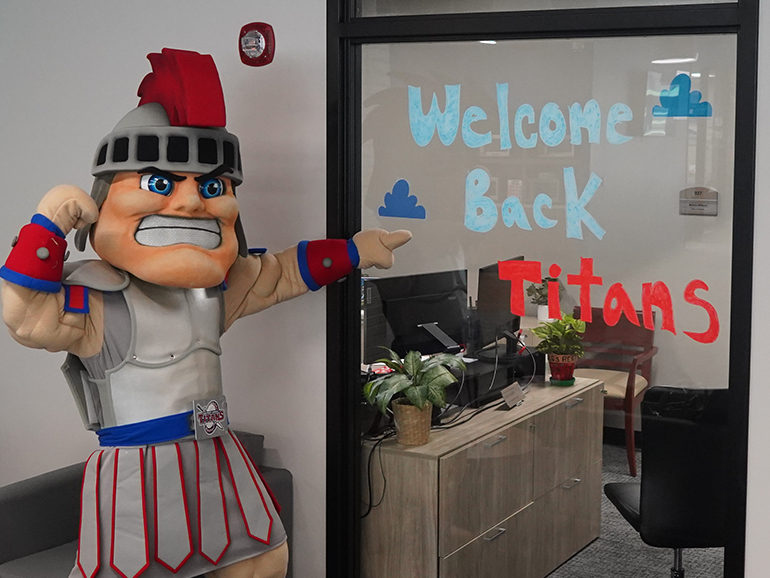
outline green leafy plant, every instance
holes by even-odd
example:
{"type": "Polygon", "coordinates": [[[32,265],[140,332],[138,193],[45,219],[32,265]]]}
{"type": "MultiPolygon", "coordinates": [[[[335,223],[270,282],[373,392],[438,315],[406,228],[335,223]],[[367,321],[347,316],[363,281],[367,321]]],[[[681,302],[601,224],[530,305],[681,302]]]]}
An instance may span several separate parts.
{"type": "Polygon", "coordinates": [[[542,339],[537,347],[539,352],[546,353],[576,355],[580,357],[584,356],[584,351],[581,334],[585,332],[586,326],[584,321],[576,319],[571,315],[563,313],[561,318],[546,322],[541,322],[539,326],[532,329],[532,333],[542,339]]]}
{"type": "Polygon", "coordinates": [[[389,403],[394,399],[405,398],[413,405],[422,409],[426,401],[442,408],[446,406],[446,387],[458,380],[450,371],[450,367],[465,371],[466,367],[459,355],[440,353],[429,357],[423,361],[421,353],[411,350],[403,360],[393,350],[383,347],[390,357],[377,360],[388,366],[393,372],[379,377],[365,384],[363,393],[368,402],[373,405],[377,405],[381,412],[386,415],[389,403]]]}
{"type": "MultiPolygon", "coordinates": [[[[530,284],[526,290],[527,295],[531,298],[531,303],[539,305],[548,305],[548,281],[558,281],[558,278],[548,277],[543,277],[541,284],[530,284]]],[[[560,282],[559,286],[561,295],[562,292],[562,287],[560,282]]]]}

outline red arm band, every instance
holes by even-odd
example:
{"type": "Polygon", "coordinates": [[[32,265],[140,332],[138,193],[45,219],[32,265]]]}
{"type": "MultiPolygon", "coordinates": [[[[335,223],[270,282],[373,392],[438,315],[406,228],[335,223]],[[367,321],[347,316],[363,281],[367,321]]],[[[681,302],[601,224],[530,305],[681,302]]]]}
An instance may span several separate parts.
{"type": "Polygon", "coordinates": [[[357,250],[352,241],[340,239],[309,241],[303,241],[298,246],[298,259],[300,271],[304,281],[311,290],[317,290],[349,274],[358,263],[359,259],[357,250]]]}
{"type": "Polygon", "coordinates": [[[31,223],[23,227],[4,266],[0,270],[0,277],[12,283],[36,290],[53,293],[61,291],[61,282],[65,252],[67,247],[67,242],[60,234],[58,227],[40,215],[36,215],[31,223]]]}

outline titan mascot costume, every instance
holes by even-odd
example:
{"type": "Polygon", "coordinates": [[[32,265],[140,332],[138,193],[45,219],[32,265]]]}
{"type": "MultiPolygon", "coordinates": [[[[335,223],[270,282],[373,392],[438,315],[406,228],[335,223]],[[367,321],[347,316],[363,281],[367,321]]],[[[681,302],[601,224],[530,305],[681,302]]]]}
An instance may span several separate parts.
{"type": "Polygon", "coordinates": [[[96,431],[101,449],[89,456],[84,473],[78,555],[70,578],[139,577],[284,577],[288,558],[285,532],[269,491],[228,424],[220,367],[220,336],[236,320],[339,279],[356,268],[391,267],[394,249],[410,239],[407,231],[366,230],[347,240],[302,241],[298,246],[273,255],[246,248],[234,189],[243,181],[238,139],[225,129],[224,97],[213,58],[193,52],[166,49],[148,56],[153,69],[139,86],[140,101],[98,145],[92,168],[95,179],[91,196],[75,186],[57,186],[43,197],[30,223],[22,228],[1,274],[4,319],[16,341],[28,347],[69,352],[63,368],[87,428],[96,431]],[[74,227],[77,249],[84,249],[88,237],[100,259],[66,264],[66,236],[74,227]]]}

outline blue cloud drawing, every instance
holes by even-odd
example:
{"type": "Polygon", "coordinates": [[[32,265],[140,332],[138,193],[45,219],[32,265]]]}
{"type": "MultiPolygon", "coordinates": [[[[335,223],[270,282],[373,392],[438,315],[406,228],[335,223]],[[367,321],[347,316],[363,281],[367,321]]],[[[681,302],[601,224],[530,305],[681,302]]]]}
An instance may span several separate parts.
{"type": "Polygon", "coordinates": [[[687,74],[679,74],[672,81],[669,89],[662,90],[660,97],[661,106],[654,106],[652,112],[653,116],[664,117],[710,117],[713,113],[711,104],[706,101],[701,102],[702,94],[698,91],[691,91],[691,80],[687,74]]]}
{"type": "Polygon", "coordinates": [[[384,199],[384,205],[380,207],[378,212],[379,216],[390,217],[397,217],[417,219],[426,219],[426,211],[424,206],[418,205],[418,200],[416,196],[409,194],[409,184],[405,179],[400,179],[394,185],[392,191],[385,194],[384,199]]]}

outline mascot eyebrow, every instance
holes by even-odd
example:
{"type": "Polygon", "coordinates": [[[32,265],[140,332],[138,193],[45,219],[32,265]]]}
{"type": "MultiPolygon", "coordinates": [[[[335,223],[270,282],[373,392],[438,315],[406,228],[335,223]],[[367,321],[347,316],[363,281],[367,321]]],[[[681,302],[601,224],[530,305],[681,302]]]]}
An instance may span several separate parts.
{"type": "Polygon", "coordinates": [[[179,175],[173,173],[156,167],[150,166],[137,171],[138,174],[157,174],[169,180],[176,182],[180,182],[186,180],[187,177],[179,175]]]}
{"type": "MultiPolygon", "coordinates": [[[[153,166],[149,166],[138,170],[137,173],[142,174],[157,174],[172,181],[177,182],[184,181],[187,177],[176,174],[153,166]]],[[[201,183],[213,178],[215,178],[227,172],[233,171],[231,167],[223,163],[222,165],[207,173],[194,177],[194,180],[201,183]]]]}
{"type": "Polygon", "coordinates": [[[202,174],[194,178],[195,181],[202,183],[210,179],[215,178],[227,172],[231,172],[233,168],[225,164],[223,164],[208,173],[202,174]]]}

